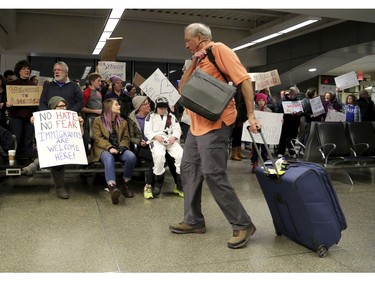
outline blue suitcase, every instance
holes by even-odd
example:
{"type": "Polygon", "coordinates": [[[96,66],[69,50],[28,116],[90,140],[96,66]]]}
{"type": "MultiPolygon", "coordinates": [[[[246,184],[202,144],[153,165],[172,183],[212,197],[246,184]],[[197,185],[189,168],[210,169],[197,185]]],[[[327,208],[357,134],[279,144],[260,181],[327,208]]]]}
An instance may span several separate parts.
{"type": "MultiPolygon", "coordinates": [[[[331,182],[329,175],[323,166],[315,163],[305,162],[300,162],[290,163],[289,167],[283,175],[279,176],[277,172],[277,168],[271,154],[268,149],[268,153],[271,160],[267,161],[276,171],[274,175],[269,174],[269,166],[259,158],[263,165],[256,168],[256,176],[266,200],[272,217],[275,230],[277,235],[284,235],[290,239],[316,252],[321,257],[325,257],[330,246],[338,243],[341,237],[341,231],[347,228],[346,220],[331,182]]],[[[264,142],[265,142],[263,135],[261,134],[264,142]]]]}

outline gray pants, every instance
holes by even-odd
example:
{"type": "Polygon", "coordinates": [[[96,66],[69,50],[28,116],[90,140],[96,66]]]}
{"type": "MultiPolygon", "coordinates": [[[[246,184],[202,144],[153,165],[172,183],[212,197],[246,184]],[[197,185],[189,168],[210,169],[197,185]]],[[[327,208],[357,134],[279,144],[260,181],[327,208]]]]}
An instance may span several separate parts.
{"type": "Polygon", "coordinates": [[[231,225],[233,230],[240,230],[247,229],[252,223],[250,218],[240,201],[235,191],[229,182],[227,174],[227,159],[228,161],[227,151],[229,138],[231,134],[231,127],[228,127],[223,124],[220,129],[211,131],[205,135],[199,136],[193,136],[189,131],[185,141],[181,167],[181,173],[182,185],[184,188],[184,223],[191,225],[198,224],[200,225],[205,223],[204,217],[202,213],[201,205],[202,185],[205,180],[216,202],[231,225]]]}

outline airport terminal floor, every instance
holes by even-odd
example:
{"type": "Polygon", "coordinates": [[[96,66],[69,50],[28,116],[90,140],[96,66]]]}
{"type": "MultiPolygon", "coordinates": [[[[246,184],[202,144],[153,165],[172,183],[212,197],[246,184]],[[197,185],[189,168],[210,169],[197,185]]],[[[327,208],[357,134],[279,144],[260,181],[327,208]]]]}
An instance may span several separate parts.
{"type": "Polygon", "coordinates": [[[22,176],[4,177],[0,178],[0,278],[3,273],[145,273],[149,272],[168,273],[365,273],[373,273],[375,269],[375,168],[353,171],[354,186],[332,181],[346,218],[348,226],[342,233],[342,237],[338,244],[330,247],[326,257],[321,258],[314,252],[282,236],[276,236],[269,210],[255,175],[251,173],[250,160],[241,161],[228,161],[229,177],[237,193],[256,226],[257,230],[245,248],[235,250],[227,248],[227,241],[232,235],[231,227],[214,201],[205,184],[202,197],[202,206],[206,221],[207,232],[203,234],[187,234],[179,235],[171,233],[168,228],[169,224],[183,221],[183,199],[172,193],[173,180],[168,171],[162,193],[157,199],[147,200],[143,198],[143,185],[140,178],[135,177],[133,184],[136,197],[128,199],[121,196],[119,205],[112,205],[109,194],[104,190],[105,184],[104,177],[99,174],[94,177],[72,174],[66,174],[66,181],[70,191],[70,199],[66,200],[59,199],[55,193],[50,175],[41,174],[30,177],[22,176]]]}

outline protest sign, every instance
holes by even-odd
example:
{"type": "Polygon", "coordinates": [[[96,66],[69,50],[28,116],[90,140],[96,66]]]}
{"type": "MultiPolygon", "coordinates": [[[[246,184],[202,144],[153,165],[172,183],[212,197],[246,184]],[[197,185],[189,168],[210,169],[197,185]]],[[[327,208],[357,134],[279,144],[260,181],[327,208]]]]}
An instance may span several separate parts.
{"type": "Polygon", "coordinates": [[[323,106],[322,101],[320,96],[310,99],[310,103],[313,114],[315,117],[325,113],[324,107],[323,106]]]}
{"type": "Polygon", "coordinates": [[[136,72],[133,78],[133,84],[137,85],[139,87],[146,79],[142,77],[139,73],[136,72]]]}
{"type": "Polygon", "coordinates": [[[42,168],[70,164],[80,164],[87,165],[87,159],[77,113],[73,111],[65,110],[46,110],[33,113],[34,119],[35,136],[37,144],[38,156],[41,169],[42,168]]]}
{"type": "Polygon", "coordinates": [[[337,110],[328,109],[328,111],[325,120],[327,122],[344,122],[346,121],[346,117],[344,113],[336,111],[337,110]]]}
{"type": "Polygon", "coordinates": [[[352,72],[347,73],[334,78],[336,86],[341,90],[342,90],[359,85],[359,82],[356,74],[353,70],[352,72]]]}
{"type": "Polygon", "coordinates": [[[146,94],[154,103],[156,99],[160,97],[164,97],[168,99],[169,105],[175,105],[178,100],[180,96],[178,92],[175,88],[160,70],[159,67],[149,78],[140,85],[140,87],[146,94]]]}
{"type": "Polygon", "coordinates": [[[116,61],[118,55],[119,49],[123,40],[123,38],[121,37],[114,37],[112,38],[108,38],[106,39],[106,43],[102,51],[101,58],[102,61],[116,61]]]}
{"type": "Polygon", "coordinates": [[[282,103],[284,114],[291,114],[301,112],[303,112],[303,107],[301,101],[282,101],[282,103]]]}
{"type": "MultiPolygon", "coordinates": [[[[256,119],[260,121],[261,125],[261,129],[266,141],[270,145],[275,145],[279,144],[279,141],[281,134],[283,115],[282,113],[278,113],[259,111],[254,111],[256,119]]],[[[241,141],[253,142],[252,141],[250,134],[247,128],[249,125],[249,121],[246,121],[243,126],[241,141]]],[[[253,134],[256,143],[263,143],[263,140],[259,134],[253,134]]]]}
{"type": "Polygon", "coordinates": [[[126,63],[122,62],[108,61],[99,61],[98,63],[97,70],[102,79],[109,81],[109,80],[112,76],[116,76],[121,77],[122,81],[126,81],[126,63]]]}
{"type": "Polygon", "coordinates": [[[41,86],[35,86],[8,85],[6,86],[7,94],[7,101],[14,105],[15,106],[39,106],[40,95],[41,95],[43,87],[41,86]]]}
{"type": "Polygon", "coordinates": [[[277,70],[272,70],[272,71],[261,73],[249,73],[250,76],[252,81],[255,81],[255,90],[259,90],[282,84],[277,70]]]}

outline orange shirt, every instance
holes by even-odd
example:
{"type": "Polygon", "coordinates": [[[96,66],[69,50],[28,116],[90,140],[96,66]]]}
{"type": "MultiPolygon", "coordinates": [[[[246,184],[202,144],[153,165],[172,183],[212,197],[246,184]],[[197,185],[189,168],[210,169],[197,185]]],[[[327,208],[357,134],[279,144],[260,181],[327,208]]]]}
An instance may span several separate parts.
{"type": "MultiPolygon", "coordinates": [[[[228,47],[222,43],[211,42],[206,48],[213,46],[211,50],[215,58],[215,60],[220,70],[227,75],[228,81],[232,81],[235,86],[250,78],[245,68],[241,63],[237,55],[228,47]]],[[[200,136],[217,129],[221,128],[222,121],[228,126],[234,123],[237,115],[234,98],[232,100],[217,121],[211,121],[189,110],[187,111],[191,120],[190,132],[195,136],[200,136]]],[[[220,73],[216,68],[209,60],[207,56],[200,61],[197,67],[216,78],[225,82],[220,73]]]]}

